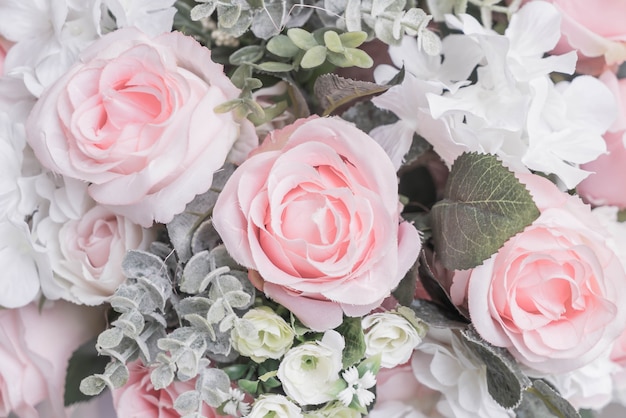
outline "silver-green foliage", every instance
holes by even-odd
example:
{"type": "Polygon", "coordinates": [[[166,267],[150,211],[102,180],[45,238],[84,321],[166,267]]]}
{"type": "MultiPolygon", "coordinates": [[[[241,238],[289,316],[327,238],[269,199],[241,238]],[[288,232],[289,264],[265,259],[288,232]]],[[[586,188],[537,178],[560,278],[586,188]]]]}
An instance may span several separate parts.
{"type": "Polygon", "coordinates": [[[428,30],[427,26],[432,18],[419,8],[413,7],[405,0],[319,0],[320,11],[319,16],[325,24],[352,31],[366,31],[370,40],[375,37],[390,45],[398,44],[404,35],[417,36],[419,45],[429,54],[436,55],[441,51],[441,42],[438,36],[428,30]]]}
{"type": "Polygon", "coordinates": [[[310,6],[313,0],[196,0],[198,4],[191,11],[191,19],[198,20],[209,17],[217,12],[218,28],[233,37],[239,37],[249,30],[258,38],[267,39],[279,33],[286,27],[302,26],[309,18],[313,10],[310,6]]]}
{"type": "Polygon", "coordinates": [[[186,381],[197,377],[196,394],[187,393],[178,403],[187,416],[200,416],[201,400],[217,408],[224,401],[230,382],[225,373],[210,367],[210,359],[221,361],[233,361],[239,354],[231,348],[230,333],[237,321],[254,302],[255,291],[243,269],[235,263],[222,245],[218,245],[218,238],[210,219],[217,192],[226,179],[227,172],[215,177],[215,189],[197,197],[167,227],[172,248],[167,243],[154,242],[150,251],[130,251],[125,258],[122,267],[127,280],[110,299],[111,307],[118,315],[109,329],[100,334],[96,346],[99,354],[108,356],[112,359],[102,373],[84,378],[79,389],[86,394],[96,395],[106,387],[118,388],[124,385],[130,376],[127,364],[137,359],[151,369],[151,382],[156,389],[166,388],[175,380],[186,381]],[[224,386],[224,376],[228,384],[224,386]]]}

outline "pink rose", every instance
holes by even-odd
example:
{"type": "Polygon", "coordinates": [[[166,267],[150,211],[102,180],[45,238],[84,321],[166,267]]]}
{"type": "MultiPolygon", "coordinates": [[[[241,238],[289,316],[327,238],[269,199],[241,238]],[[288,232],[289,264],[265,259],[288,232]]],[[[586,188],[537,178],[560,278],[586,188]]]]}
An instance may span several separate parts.
{"type": "Polygon", "coordinates": [[[89,194],[99,203],[145,227],[149,227],[154,221],[167,223],[198,194],[210,188],[213,173],[221,168],[232,149],[231,157],[237,159],[247,154],[257,140],[250,122],[235,120],[231,113],[215,113],[214,107],[238,96],[239,92],[223,72],[222,66],[211,61],[210,51],[199,44],[192,38],[176,32],[163,34],[152,39],[133,28],[116,30],[102,37],[83,52],[78,63],[42,94],[27,122],[28,141],[43,165],[62,175],[89,182],[89,194]]]}
{"type": "Polygon", "coordinates": [[[584,169],[593,172],[577,186],[577,192],[588,202],[594,205],[611,205],[626,209],[626,192],[621,181],[615,180],[626,177],[626,79],[618,79],[612,72],[605,72],[600,78],[609,88],[617,99],[618,107],[618,117],[611,128],[604,136],[608,153],[601,155],[595,160],[580,167],[584,169]]]}
{"type": "Polygon", "coordinates": [[[561,27],[562,37],[556,48],[557,54],[577,49],[579,56],[577,71],[591,74],[601,74],[606,67],[614,67],[626,60],[626,28],[623,21],[626,14],[626,3],[622,0],[598,0],[591,2],[587,0],[546,0],[556,6],[562,17],[561,27]]]}
{"type": "MultiPolygon", "coordinates": [[[[494,345],[505,347],[522,363],[543,373],[560,373],[574,370],[590,363],[608,349],[622,331],[626,317],[626,275],[618,258],[606,243],[608,234],[586,205],[577,197],[560,192],[554,184],[538,175],[519,175],[533,196],[541,215],[522,232],[510,239],[495,255],[473,270],[458,274],[453,285],[467,290],[468,305],[472,322],[481,336],[494,345]]],[[[458,295],[464,293],[454,288],[451,293],[458,295]]]]}
{"type": "Polygon", "coordinates": [[[66,371],[68,361],[73,351],[102,329],[104,318],[100,309],[91,309],[59,301],[52,304],[47,304],[40,310],[36,302],[19,309],[0,310],[0,416],[7,417],[11,411],[21,418],[34,418],[39,417],[36,406],[53,411],[53,417],[66,417],[63,402],[66,371]]]}
{"type": "MultiPolygon", "coordinates": [[[[195,379],[184,382],[175,381],[164,389],[156,390],[153,386],[150,379],[150,369],[146,367],[139,361],[128,364],[130,374],[129,379],[123,387],[112,390],[113,404],[119,418],[177,418],[181,416],[173,407],[175,401],[180,394],[195,389],[195,379]]],[[[205,403],[202,412],[203,416],[207,418],[218,418],[220,415],[205,403]]]]}
{"type": "Polygon", "coordinates": [[[54,274],[50,283],[42,281],[42,287],[45,295],[51,299],[61,298],[80,304],[97,305],[105,302],[126,279],[122,271],[121,264],[128,250],[146,249],[154,237],[153,231],[146,230],[123,217],[116,215],[102,206],[93,206],[84,212],[79,219],[71,219],[64,223],[56,223],[47,217],[36,226],[40,241],[47,249],[54,274]]]}
{"type": "Polygon", "coordinates": [[[351,124],[339,118],[308,118],[270,134],[256,152],[236,170],[221,193],[215,206],[213,222],[230,253],[237,262],[249,268],[252,281],[270,297],[290,309],[307,326],[320,331],[341,325],[343,313],[349,316],[361,316],[375,308],[387,297],[414,262],[420,249],[420,239],[415,227],[401,220],[395,170],[388,156],[374,140],[351,124]]]}

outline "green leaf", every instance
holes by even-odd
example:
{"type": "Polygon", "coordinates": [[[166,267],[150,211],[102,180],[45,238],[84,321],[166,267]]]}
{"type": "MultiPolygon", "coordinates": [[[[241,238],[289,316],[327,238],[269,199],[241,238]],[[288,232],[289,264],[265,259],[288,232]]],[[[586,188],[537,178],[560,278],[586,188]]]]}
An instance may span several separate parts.
{"type": "Polygon", "coordinates": [[[518,407],[522,400],[523,391],[531,384],[530,379],[523,374],[520,369],[518,364],[506,350],[492,345],[485,341],[472,329],[460,331],[469,347],[486,365],[486,375],[489,394],[500,405],[505,408],[509,409],[518,407]]]}
{"type": "Polygon", "coordinates": [[[264,51],[262,46],[256,45],[250,45],[238,49],[230,55],[229,60],[230,65],[240,65],[248,63],[253,63],[257,61],[263,57],[264,51]]]}
{"type": "Polygon", "coordinates": [[[445,267],[452,270],[470,269],[479,265],[502,247],[506,241],[529,225],[539,216],[539,212],[530,194],[523,184],[493,155],[473,153],[463,153],[453,164],[444,193],[444,198],[432,207],[433,235],[436,251],[445,267]]]}
{"type": "Polygon", "coordinates": [[[331,51],[338,53],[344,53],[345,48],[342,43],[340,36],[335,31],[329,30],[324,33],[324,41],[326,48],[331,51]]]}
{"type": "Polygon", "coordinates": [[[335,329],[345,338],[345,347],[342,359],[344,369],[346,369],[360,361],[364,357],[366,348],[365,340],[360,317],[353,318],[349,317],[346,317],[343,323],[335,329]]]}
{"type": "Polygon", "coordinates": [[[260,382],[251,380],[245,379],[240,379],[239,381],[238,379],[238,384],[239,388],[245,392],[253,395],[257,393],[259,385],[259,383],[260,382]]]}
{"type": "Polygon", "coordinates": [[[377,374],[380,368],[381,364],[381,360],[382,354],[380,353],[363,360],[357,367],[358,372],[359,370],[359,376],[361,377],[368,371],[372,372],[375,376],[377,374]]]}
{"type": "Polygon", "coordinates": [[[339,35],[339,37],[343,46],[349,48],[355,48],[361,45],[367,38],[367,33],[362,31],[353,31],[351,32],[347,32],[339,35]]]}
{"type": "Polygon", "coordinates": [[[95,337],[84,343],[74,351],[69,361],[66,374],[64,398],[64,405],[69,406],[75,403],[85,401],[92,397],[82,393],[79,388],[81,380],[93,374],[99,373],[104,370],[110,359],[105,356],[99,356],[95,347],[96,343],[96,337],[95,337]]]}
{"type": "Polygon", "coordinates": [[[303,29],[299,28],[292,28],[287,31],[287,35],[292,42],[299,48],[303,50],[308,50],[314,47],[319,45],[315,38],[313,34],[303,29]]]}
{"type": "Polygon", "coordinates": [[[278,35],[271,38],[266,45],[266,49],[273,54],[279,57],[287,58],[291,58],[295,56],[300,50],[288,36],[284,35],[278,35]]]}
{"type": "Polygon", "coordinates": [[[532,385],[524,392],[523,401],[515,410],[516,417],[521,418],[532,418],[536,417],[555,418],[581,418],[581,416],[572,405],[542,380],[535,380],[532,385]]]}
{"type": "Polygon", "coordinates": [[[411,303],[410,307],[414,312],[416,316],[430,326],[437,328],[445,328],[462,329],[466,328],[468,324],[442,308],[442,307],[428,300],[420,299],[416,299],[411,303]]]}
{"type": "Polygon", "coordinates": [[[349,103],[354,100],[370,96],[381,93],[389,89],[389,86],[383,86],[370,82],[353,80],[341,77],[334,74],[325,74],[317,78],[314,87],[314,93],[324,111],[325,116],[330,114],[341,106],[349,103]]]}
{"type": "Polygon", "coordinates": [[[293,70],[293,64],[289,63],[275,62],[270,61],[266,62],[261,62],[263,63],[253,65],[254,68],[267,72],[273,73],[286,72],[293,70]]]}
{"type": "Polygon", "coordinates": [[[308,69],[317,67],[321,65],[325,62],[327,55],[327,49],[325,46],[317,45],[307,50],[303,56],[300,65],[303,68],[308,69]]]}

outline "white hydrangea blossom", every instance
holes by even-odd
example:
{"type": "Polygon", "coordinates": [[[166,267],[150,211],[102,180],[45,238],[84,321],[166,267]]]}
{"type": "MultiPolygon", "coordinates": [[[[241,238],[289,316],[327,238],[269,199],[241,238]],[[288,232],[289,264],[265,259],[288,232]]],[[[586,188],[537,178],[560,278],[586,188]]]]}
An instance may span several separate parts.
{"type": "MultiPolygon", "coordinates": [[[[413,133],[418,133],[432,143],[435,150],[449,166],[460,153],[472,151],[496,154],[513,169],[532,169],[555,175],[568,188],[573,188],[589,174],[578,166],[593,160],[607,150],[602,135],[610,126],[616,114],[616,105],[610,92],[600,81],[590,77],[578,77],[574,82],[554,84],[549,77],[552,72],[573,73],[576,60],[575,52],[557,56],[544,57],[556,44],[560,36],[560,15],[550,3],[531,1],[514,14],[504,36],[484,27],[470,15],[446,16],[449,27],[462,31],[465,35],[451,35],[444,39],[443,58],[439,75],[434,75],[432,70],[439,64],[423,65],[425,58],[418,60],[422,65],[406,65],[407,75],[403,83],[373,100],[376,106],[393,111],[401,119],[396,124],[378,128],[371,133],[390,153],[395,162],[408,150],[413,133]],[[441,80],[445,64],[455,62],[477,64],[477,81],[470,85],[464,77],[441,80]]],[[[411,43],[403,43],[394,53],[411,57],[420,53],[411,43]]],[[[384,68],[376,73],[378,77],[387,78],[390,71],[384,68]]],[[[466,67],[462,73],[469,74],[466,67]]]]}
{"type": "Polygon", "coordinates": [[[470,418],[479,417],[502,418],[515,416],[512,411],[508,411],[496,403],[488,392],[486,376],[486,367],[464,344],[450,329],[441,329],[431,328],[426,338],[414,353],[411,362],[414,374],[420,383],[434,390],[441,392],[442,396],[437,404],[437,409],[443,416],[451,418],[470,418]]]}
{"type": "Polygon", "coordinates": [[[4,72],[10,76],[22,79],[31,94],[38,98],[44,89],[65,73],[70,66],[76,62],[81,52],[108,30],[133,26],[152,36],[171,30],[176,9],[172,7],[174,0],[6,0],[0,3],[0,35],[13,43],[7,54],[4,64],[4,72]],[[109,10],[115,18],[115,22],[110,21],[109,10]]]}

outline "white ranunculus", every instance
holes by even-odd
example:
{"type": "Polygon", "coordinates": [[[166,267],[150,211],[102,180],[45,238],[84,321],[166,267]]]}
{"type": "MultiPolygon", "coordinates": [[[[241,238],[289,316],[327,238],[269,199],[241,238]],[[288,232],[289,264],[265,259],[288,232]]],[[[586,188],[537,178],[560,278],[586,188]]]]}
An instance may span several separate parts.
{"type": "Polygon", "coordinates": [[[411,365],[415,376],[418,382],[434,390],[441,392],[442,396],[437,404],[437,410],[444,416],[450,418],[469,418],[482,417],[499,418],[514,417],[513,412],[505,409],[495,402],[488,392],[485,366],[450,329],[441,329],[431,328],[423,342],[417,348],[412,356],[411,365]]]}
{"type": "Polygon", "coordinates": [[[336,394],[333,387],[340,379],[339,373],[342,368],[342,351],[345,345],[343,337],[333,329],[325,333],[321,341],[307,342],[293,348],[286,353],[279,367],[277,376],[280,380],[287,395],[301,405],[317,405],[335,399],[336,394]]]}
{"type": "Polygon", "coordinates": [[[301,409],[283,395],[273,394],[268,395],[261,395],[254,403],[250,412],[245,418],[264,418],[269,415],[275,418],[301,418],[303,417],[301,409]]]}
{"type": "Polygon", "coordinates": [[[387,368],[392,368],[409,360],[414,348],[421,343],[423,335],[425,334],[426,329],[425,326],[421,333],[406,319],[399,314],[386,312],[384,313],[375,313],[367,316],[362,319],[362,328],[364,329],[366,349],[366,356],[370,357],[379,354],[381,355],[381,366],[387,368]]]}
{"type": "Polygon", "coordinates": [[[103,0],[104,3],[115,17],[116,26],[119,28],[130,27],[135,27],[139,29],[150,36],[156,36],[162,33],[171,31],[176,8],[172,6],[176,0],[135,0],[131,1],[123,0],[103,0]]]}
{"type": "Polygon", "coordinates": [[[278,315],[270,308],[265,306],[261,306],[250,310],[241,319],[256,330],[250,333],[246,333],[240,332],[240,328],[236,326],[231,333],[231,340],[234,348],[242,355],[250,358],[259,364],[269,358],[274,359],[278,359],[283,356],[292,345],[295,334],[294,330],[283,318],[278,315]]]}

